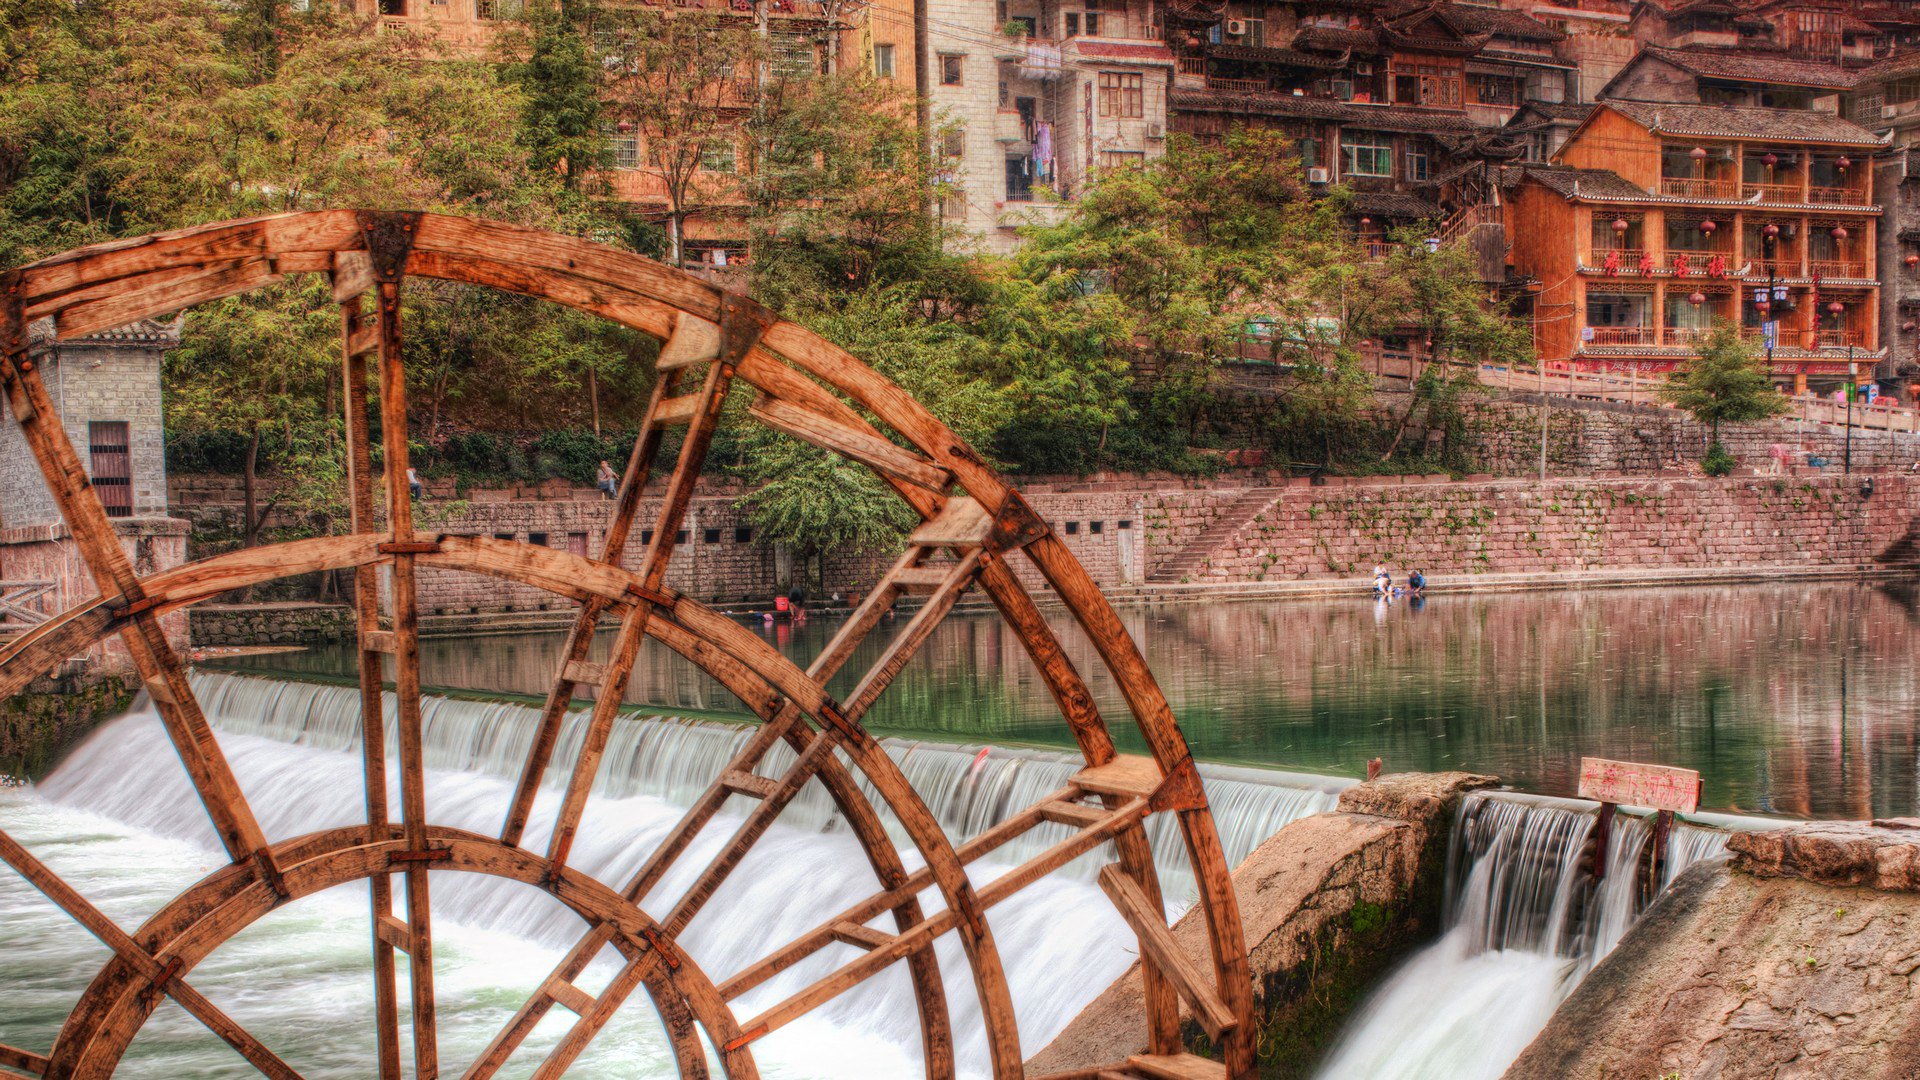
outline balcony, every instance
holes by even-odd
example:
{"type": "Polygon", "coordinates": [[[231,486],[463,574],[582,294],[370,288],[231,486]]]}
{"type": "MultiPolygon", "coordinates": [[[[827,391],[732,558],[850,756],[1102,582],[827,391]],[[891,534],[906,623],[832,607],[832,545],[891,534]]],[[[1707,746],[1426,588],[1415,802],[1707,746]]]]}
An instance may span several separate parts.
{"type": "Polygon", "coordinates": [[[1671,251],[1660,265],[1661,269],[1693,276],[1713,276],[1713,270],[1717,266],[1722,277],[1737,277],[1743,265],[1734,251],[1728,250],[1708,251],[1671,251]]]}
{"type": "Polygon", "coordinates": [[[1849,259],[1813,259],[1808,262],[1808,274],[1823,279],[1871,280],[1871,272],[1865,260],[1849,259]]]}
{"type": "Polygon", "coordinates": [[[1397,245],[1389,241],[1371,240],[1361,241],[1361,247],[1364,257],[1370,261],[1385,261],[1397,245]]]}
{"type": "Polygon", "coordinates": [[[1858,329],[1840,328],[1815,330],[1808,333],[1812,348],[1821,350],[1858,349],[1867,348],[1867,343],[1864,331],[1858,329]]]}
{"type": "Polygon", "coordinates": [[[1271,80],[1263,78],[1231,78],[1208,76],[1206,81],[1208,88],[1238,93],[1265,93],[1271,90],[1271,80]]]}
{"type": "Polygon", "coordinates": [[[1746,199],[1757,199],[1764,203],[1775,203],[1798,204],[1806,201],[1798,184],[1744,182],[1740,187],[1740,197],[1746,199]]]}
{"type": "Polygon", "coordinates": [[[1590,343],[1596,345],[1629,346],[1650,346],[1659,344],[1659,328],[1650,326],[1632,327],[1611,326],[1587,328],[1591,333],[1590,343]]]}
{"type": "Polygon", "coordinates": [[[1806,201],[1811,204],[1847,206],[1870,206],[1871,202],[1867,192],[1862,189],[1851,187],[1811,186],[1808,190],[1806,201]]]}
{"type": "MultiPolygon", "coordinates": [[[[1609,268],[1609,259],[1613,260],[1612,273],[1620,275],[1641,275],[1643,262],[1651,253],[1645,248],[1596,248],[1591,254],[1588,265],[1605,270],[1609,268]]],[[[1655,269],[1659,267],[1659,260],[1654,258],[1655,269]]]]}
{"type": "Polygon", "coordinates": [[[1660,194],[1671,197],[1696,200],[1733,200],[1739,198],[1741,185],[1737,181],[1729,179],[1664,177],[1660,181],[1660,194]]]}
{"type": "Polygon", "coordinates": [[[1663,344],[1681,347],[1694,348],[1709,337],[1712,332],[1710,328],[1690,328],[1668,327],[1662,329],[1663,344]]]}

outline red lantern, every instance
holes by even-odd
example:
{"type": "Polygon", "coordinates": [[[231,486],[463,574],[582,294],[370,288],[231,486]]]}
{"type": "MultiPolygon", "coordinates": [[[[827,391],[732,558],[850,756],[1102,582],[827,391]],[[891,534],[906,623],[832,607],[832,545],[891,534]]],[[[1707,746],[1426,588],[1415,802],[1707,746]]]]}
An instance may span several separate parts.
{"type": "Polygon", "coordinates": [[[1706,298],[1702,292],[1696,291],[1689,295],[1688,300],[1693,306],[1698,307],[1705,302],[1706,298]]]}
{"type": "Polygon", "coordinates": [[[1763,235],[1770,239],[1777,239],[1781,232],[1780,227],[1775,223],[1768,223],[1763,230],[1763,235]]]}
{"type": "Polygon", "coordinates": [[[1696,146],[1689,151],[1689,155],[1695,162],[1703,161],[1707,158],[1708,154],[1707,150],[1702,147],[1696,146]]]}
{"type": "Polygon", "coordinates": [[[1763,164],[1770,169],[1777,165],[1779,160],[1778,155],[1772,152],[1768,152],[1762,158],[1763,164]]]}
{"type": "Polygon", "coordinates": [[[1910,268],[1920,265],[1920,254],[1913,254],[1909,253],[1904,260],[1905,264],[1910,268]]]}
{"type": "Polygon", "coordinates": [[[1828,305],[1828,311],[1836,318],[1843,313],[1845,309],[1843,304],[1837,300],[1828,305]]]}
{"type": "Polygon", "coordinates": [[[1770,311],[1771,306],[1770,301],[1763,298],[1755,302],[1756,311],[1764,312],[1770,311]]]}
{"type": "Polygon", "coordinates": [[[1370,216],[1363,216],[1360,220],[1360,224],[1364,227],[1372,224],[1370,216]]]}
{"type": "Polygon", "coordinates": [[[1915,331],[1917,327],[1915,322],[1910,320],[1903,323],[1901,327],[1902,332],[1911,333],[1915,331]]]}
{"type": "Polygon", "coordinates": [[[1630,227],[1629,222],[1623,218],[1616,218],[1612,223],[1612,229],[1617,235],[1625,233],[1630,227]]]}
{"type": "Polygon", "coordinates": [[[1709,219],[1701,222],[1699,226],[1700,231],[1704,234],[1709,235],[1713,234],[1717,228],[1717,224],[1713,221],[1709,219]]]}
{"type": "Polygon", "coordinates": [[[629,133],[633,130],[634,126],[632,122],[627,120],[622,120],[617,123],[617,130],[622,133],[629,133]]]}
{"type": "Polygon", "coordinates": [[[1831,234],[1836,240],[1845,240],[1848,236],[1848,230],[1843,226],[1837,226],[1832,229],[1831,234]]]}
{"type": "Polygon", "coordinates": [[[1847,156],[1843,155],[1836,159],[1836,166],[1841,170],[1846,170],[1851,166],[1851,161],[1847,156]]]}

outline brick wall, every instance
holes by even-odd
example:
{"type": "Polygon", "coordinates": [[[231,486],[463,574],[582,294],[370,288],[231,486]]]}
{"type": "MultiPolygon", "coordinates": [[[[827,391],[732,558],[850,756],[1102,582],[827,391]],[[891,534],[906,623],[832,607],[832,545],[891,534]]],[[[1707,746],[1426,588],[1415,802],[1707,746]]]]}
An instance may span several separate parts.
{"type": "MultiPolygon", "coordinates": [[[[34,602],[42,613],[53,616],[100,593],[76,543],[68,535],[63,525],[53,525],[0,529],[0,580],[19,582],[55,581],[56,589],[34,602]]],[[[183,521],[166,518],[117,519],[113,524],[136,573],[143,577],[176,567],[186,560],[188,525],[183,521]]],[[[87,654],[90,665],[104,670],[119,671],[130,669],[131,662],[116,636],[97,646],[87,654]]],[[[183,645],[186,639],[186,618],[175,614],[162,617],[170,640],[183,645]]]]}
{"type": "Polygon", "coordinates": [[[1416,567],[1433,576],[1487,573],[1541,573],[1609,569],[1859,565],[1874,562],[1920,530],[1920,477],[1885,475],[1874,478],[1872,494],[1863,494],[1863,478],[1756,478],[1717,480],[1556,480],[1543,485],[1522,481],[1433,484],[1380,483],[1288,488],[1217,549],[1195,580],[1250,581],[1365,574],[1375,563],[1386,563],[1397,578],[1416,567]]]}

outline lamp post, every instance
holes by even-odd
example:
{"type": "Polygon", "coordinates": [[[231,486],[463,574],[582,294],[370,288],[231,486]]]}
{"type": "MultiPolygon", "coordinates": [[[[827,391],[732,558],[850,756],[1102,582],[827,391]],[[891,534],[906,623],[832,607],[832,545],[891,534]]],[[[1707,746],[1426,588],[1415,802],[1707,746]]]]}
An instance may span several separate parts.
{"type": "MultiPolygon", "coordinates": [[[[1853,344],[1850,335],[1847,335],[1847,378],[1845,386],[1846,408],[1843,473],[1850,475],[1851,469],[1852,416],[1855,381],[1853,362],[1853,344]]],[[[1836,328],[1845,309],[1843,304],[1836,300],[1829,304],[1828,311],[1834,318],[1836,328]]],[[[1836,229],[1836,234],[1842,230],[1836,229]]]]}
{"type": "Polygon", "coordinates": [[[1771,330],[1768,324],[1773,321],[1772,308],[1775,298],[1777,268],[1776,251],[1780,229],[1777,223],[1769,222],[1762,230],[1762,251],[1768,267],[1768,286],[1766,296],[1757,306],[1762,316],[1762,330],[1766,353],[1769,376],[1773,374],[1773,354],[1777,332],[1777,322],[1771,330]]]}

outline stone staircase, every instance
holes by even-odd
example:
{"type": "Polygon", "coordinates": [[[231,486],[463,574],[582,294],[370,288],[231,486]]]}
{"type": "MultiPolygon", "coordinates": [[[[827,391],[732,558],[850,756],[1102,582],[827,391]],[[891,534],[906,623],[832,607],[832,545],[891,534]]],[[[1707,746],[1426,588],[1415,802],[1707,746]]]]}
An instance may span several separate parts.
{"type": "Polygon", "coordinates": [[[1169,584],[1198,580],[1205,571],[1207,563],[1216,551],[1282,495],[1286,489],[1281,487],[1258,487],[1249,489],[1225,507],[1207,528],[1148,575],[1148,582],[1154,584],[1169,584]]]}
{"type": "Polygon", "coordinates": [[[1910,526],[1906,534],[1897,540],[1886,549],[1874,557],[1875,562],[1884,565],[1920,565],[1920,518],[1916,518],[1910,526]]]}

